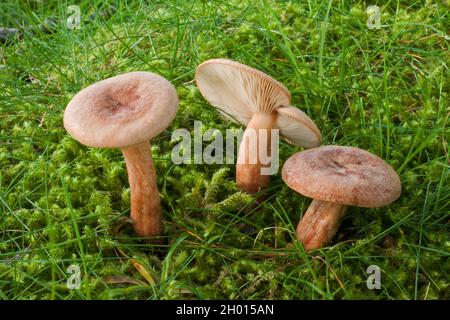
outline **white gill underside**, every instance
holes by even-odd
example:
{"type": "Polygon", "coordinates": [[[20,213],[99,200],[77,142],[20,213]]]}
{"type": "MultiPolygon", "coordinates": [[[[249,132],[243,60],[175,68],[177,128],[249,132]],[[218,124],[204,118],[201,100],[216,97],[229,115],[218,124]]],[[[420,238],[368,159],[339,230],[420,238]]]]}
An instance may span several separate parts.
{"type": "Polygon", "coordinates": [[[290,98],[276,83],[267,76],[267,78],[255,72],[250,71],[235,65],[230,65],[218,63],[211,63],[202,66],[197,81],[198,87],[207,100],[219,110],[224,118],[247,125],[251,119],[253,114],[261,112],[267,113],[278,112],[276,127],[280,129],[280,133],[291,143],[309,148],[318,146],[321,142],[320,132],[312,120],[304,113],[298,109],[290,106],[290,98]]]}
{"type": "Polygon", "coordinates": [[[211,64],[206,67],[199,79],[201,91],[210,102],[210,103],[219,108],[226,117],[231,118],[238,122],[247,124],[254,113],[261,112],[271,113],[281,106],[289,104],[289,99],[283,91],[269,80],[247,71],[238,68],[234,66],[229,66],[221,64],[211,64]]]}

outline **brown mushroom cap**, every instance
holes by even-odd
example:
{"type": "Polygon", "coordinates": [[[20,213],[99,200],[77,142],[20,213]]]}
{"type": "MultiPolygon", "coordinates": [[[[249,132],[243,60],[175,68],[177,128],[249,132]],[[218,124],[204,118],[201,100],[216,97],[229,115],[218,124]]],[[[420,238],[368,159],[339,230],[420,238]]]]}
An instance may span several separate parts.
{"type": "Polygon", "coordinates": [[[73,137],[83,144],[94,147],[115,148],[125,147],[148,141],[166,129],[175,117],[178,106],[178,99],[176,91],[172,84],[161,76],[148,72],[131,72],[109,78],[93,84],[85,88],[75,95],[66,107],[64,115],[64,127],[73,137]]]}
{"type": "Polygon", "coordinates": [[[247,125],[255,113],[277,113],[277,127],[282,135],[292,143],[308,147],[314,147],[321,144],[321,134],[314,122],[304,113],[296,108],[290,106],[291,95],[284,85],[262,72],[237,62],[225,59],[212,59],[204,62],[198,66],[195,77],[198,88],[205,99],[218,109],[224,117],[230,120],[247,125]]]}
{"type": "Polygon", "coordinates": [[[355,147],[337,146],[325,146],[297,153],[288,159],[282,169],[282,178],[289,187],[306,196],[314,199],[347,205],[372,208],[384,206],[394,201],[401,195],[401,184],[398,175],[388,164],[378,157],[364,150],[355,147]]]}

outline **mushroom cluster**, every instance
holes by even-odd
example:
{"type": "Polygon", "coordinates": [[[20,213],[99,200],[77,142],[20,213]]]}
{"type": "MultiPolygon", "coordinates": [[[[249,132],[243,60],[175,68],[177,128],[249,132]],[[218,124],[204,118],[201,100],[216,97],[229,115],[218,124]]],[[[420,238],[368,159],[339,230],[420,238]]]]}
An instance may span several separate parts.
{"type": "Polygon", "coordinates": [[[356,206],[372,208],[386,205],[394,201],[400,196],[401,186],[399,177],[391,167],[378,157],[366,151],[351,147],[328,146],[318,147],[321,143],[321,133],[315,124],[305,113],[290,105],[291,96],[289,92],[282,84],[260,71],[234,61],[223,59],[212,59],[204,62],[198,66],[195,77],[200,92],[209,103],[218,109],[225,118],[247,126],[240,146],[236,167],[236,183],[244,191],[253,194],[268,186],[271,176],[261,174],[261,168],[265,166],[260,160],[261,151],[271,153],[271,144],[260,144],[259,139],[270,141],[271,130],[278,129],[283,137],[292,144],[312,149],[297,153],[287,160],[282,170],[282,178],[289,187],[302,194],[314,199],[297,228],[297,236],[307,250],[316,249],[328,244],[336,232],[348,206],[356,206]],[[257,136],[256,143],[250,143],[251,138],[257,136]],[[257,159],[253,164],[249,159],[257,159]]]}
{"type": "MultiPolygon", "coordinates": [[[[372,208],[388,205],[400,196],[401,184],[398,175],[388,164],[378,157],[359,148],[342,146],[320,146],[322,141],[321,133],[314,122],[304,112],[290,105],[291,95],[285,86],[260,71],[234,61],[223,59],[211,59],[200,64],[196,70],[195,79],[200,92],[209,103],[218,109],[225,118],[247,125],[239,149],[236,167],[236,185],[246,192],[255,194],[269,185],[270,176],[263,171],[274,160],[270,141],[274,130],[292,144],[311,149],[294,154],[286,161],[282,169],[282,179],[291,188],[303,195],[314,199],[297,226],[297,236],[307,250],[316,249],[328,244],[335,234],[348,207],[353,206],[372,208]],[[268,162],[262,161],[262,154],[270,157],[268,162]]],[[[178,97],[174,86],[164,78],[151,72],[129,72],[95,83],[78,92],[66,107],[64,115],[64,126],[71,136],[86,146],[106,148],[120,148],[125,159],[131,193],[131,217],[135,232],[140,236],[148,238],[162,234],[162,217],[160,199],[153,160],[149,141],[166,129],[175,117],[178,107],[178,97]]]]}

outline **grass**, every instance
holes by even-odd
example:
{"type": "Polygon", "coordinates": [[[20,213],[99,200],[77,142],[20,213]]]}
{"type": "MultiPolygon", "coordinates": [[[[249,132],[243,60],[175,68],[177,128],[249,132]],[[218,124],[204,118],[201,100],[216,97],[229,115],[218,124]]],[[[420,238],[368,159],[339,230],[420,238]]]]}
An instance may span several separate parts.
{"type": "MultiPolygon", "coordinates": [[[[69,30],[65,25],[67,2],[6,0],[0,4],[0,24],[5,27],[40,24],[49,16],[59,19],[54,33],[34,32],[0,47],[0,299],[216,299],[449,299],[450,250],[449,105],[449,1],[290,1],[162,1],[98,2],[94,8],[89,1],[79,1],[84,20],[79,30],[69,30]],[[324,144],[354,145],[374,153],[385,159],[400,175],[403,189],[401,198],[387,207],[376,209],[350,208],[331,246],[307,254],[295,240],[295,225],[311,201],[285,186],[279,174],[273,177],[264,201],[256,206],[253,198],[236,190],[233,165],[173,165],[169,155],[176,142],[170,142],[171,132],[178,127],[193,130],[194,121],[203,121],[203,129],[216,128],[222,131],[237,126],[223,120],[198,92],[193,77],[197,65],[208,58],[227,57],[262,70],[286,85],[293,95],[292,103],[307,113],[322,131],[324,144]],[[62,126],[63,111],[71,97],[83,87],[110,76],[136,70],[148,70],[162,75],[176,85],[180,99],[179,113],[170,128],[152,142],[164,212],[164,244],[150,244],[135,237],[127,221],[129,213],[129,187],[121,151],[88,148],[71,139],[62,126]],[[380,5],[382,29],[369,30],[366,25],[366,5],[380,5]],[[366,289],[367,266],[378,265],[381,269],[381,290],[366,289]],[[82,276],[81,290],[67,289],[68,266],[79,265],[82,276]],[[117,8],[110,16],[86,17],[111,7],[117,8]]],[[[282,142],[280,148],[281,164],[300,148],[282,142]]]]}

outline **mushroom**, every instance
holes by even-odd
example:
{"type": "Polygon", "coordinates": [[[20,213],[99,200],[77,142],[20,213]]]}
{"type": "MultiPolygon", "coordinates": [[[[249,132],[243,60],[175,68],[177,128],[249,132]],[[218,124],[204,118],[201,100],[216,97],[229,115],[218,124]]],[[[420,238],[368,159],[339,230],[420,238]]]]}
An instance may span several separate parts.
{"type": "Polygon", "coordinates": [[[260,154],[271,156],[269,160],[273,160],[270,145],[272,129],[279,129],[280,134],[291,143],[305,147],[315,147],[321,145],[321,133],[315,124],[305,113],[294,107],[290,106],[291,97],[289,91],[280,83],[262,72],[240,63],[225,59],[211,59],[200,64],[197,69],[195,77],[198,88],[206,100],[219,110],[225,118],[247,125],[241,141],[236,168],[236,182],[241,189],[251,194],[257,193],[260,189],[266,187],[270,181],[270,176],[262,173],[261,169],[270,166],[270,163],[262,163],[260,154]],[[264,150],[259,150],[260,146],[264,150]]]}
{"type": "Polygon", "coordinates": [[[166,129],[175,117],[178,107],[178,97],[175,89],[171,83],[161,76],[148,72],[131,72],[109,78],[93,84],[85,88],[75,95],[66,107],[64,115],[64,126],[71,136],[81,143],[92,147],[111,148],[120,148],[123,154],[127,169],[131,193],[131,217],[135,231],[139,236],[148,237],[159,235],[162,229],[160,198],[156,181],[156,174],[151,153],[151,147],[149,141],[166,129]]]}
{"type": "Polygon", "coordinates": [[[384,161],[371,153],[355,147],[339,146],[323,146],[294,154],[285,163],[282,169],[282,178],[289,187],[303,195],[314,199],[298,225],[296,231],[298,239],[303,243],[305,250],[317,249],[327,244],[335,234],[348,207],[355,206],[370,208],[375,208],[387,205],[394,201],[401,195],[401,182],[396,172],[384,161]]]}

